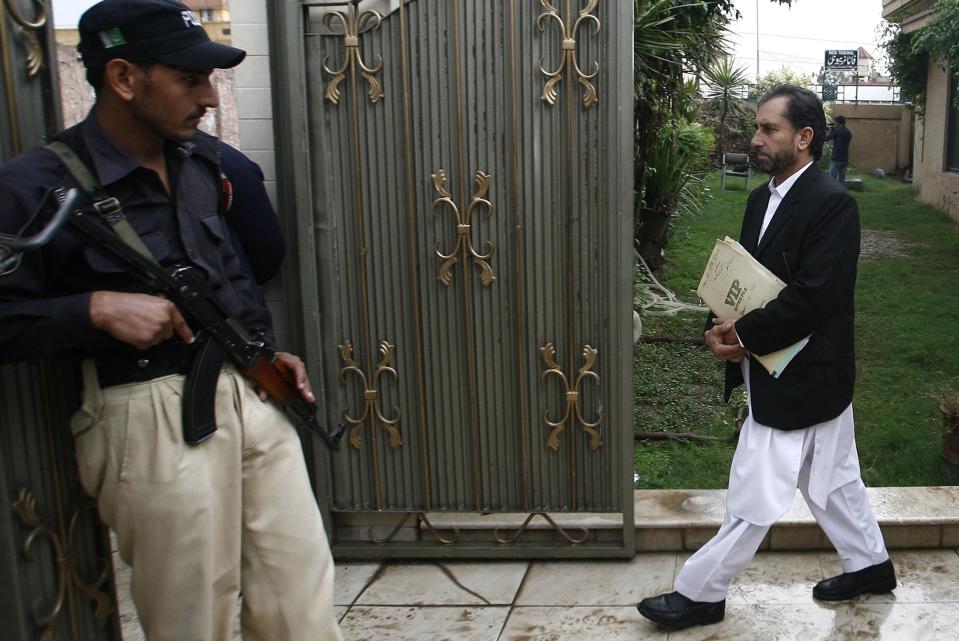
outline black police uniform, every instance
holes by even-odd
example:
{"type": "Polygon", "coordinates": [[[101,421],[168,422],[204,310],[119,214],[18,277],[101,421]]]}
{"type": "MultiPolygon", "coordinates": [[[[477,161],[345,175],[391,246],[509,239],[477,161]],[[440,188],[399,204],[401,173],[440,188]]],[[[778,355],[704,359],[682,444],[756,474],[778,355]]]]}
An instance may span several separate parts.
{"type": "MultiPolygon", "coordinates": [[[[107,193],[118,198],[130,223],[158,262],[164,265],[191,263],[202,270],[214,291],[230,311],[250,332],[263,334],[272,343],[271,319],[268,310],[256,300],[255,287],[241,267],[219,210],[222,196],[219,178],[217,140],[199,131],[189,143],[167,143],[166,155],[171,194],[167,193],[157,173],[142,166],[106,138],[93,113],[84,121],[57,136],[79,154],[107,193]]],[[[117,340],[92,325],[89,313],[90,293],[97,290],[149,293],[143,284],[64,229],[41,251],[25,254],[17,269],[0,277],[0,361],[14,361],[46,354],[58,354],[71,358],[96,357],[101,386],[148,380],[185,370],[190,349],[177,337],[145,352],[117,340]]],[[[55,202],[47,196],[52,189],[77,186],[71,175],[58,157],[45,148],[36,148],[0,167],[0,232],[10,234],[37,231],[55,210],[55,202]],[[47,197],[48,206],[30,219],[47,197]]]]}
{"type": "MultiPolygon", "coordinates": [[[[100,516],[116,533],[119,555],[131,565],[131,593],[147,638],[163,641],[198,639],[226,641],[233,638],[233,612],[241,589],[244,597],[244,637],[292,641],[342,641],[333,609],[333,562],[302,455],[299,437],[276,404],[260,402],[251,384],[227,365],[218,382],[215,400],[218,432],[194,448],[184,443],[180,423],[182,376],[189,348],[176,338],[143,353],[92,326],[89,309],[91,291],[145,292],[144,286],[64,230],[40,251],[25,254],[16,270],[0,276],[0,359],[10,361],[49,353],[72,358],[96,357],[96,377],[84,366],[84,399],[71,421],[80,482],[96,500],[100,516]]],[[[254,298],[255,287],[241,268],[219,211],[221,195],[215,139],[199,133],[188,143],[168,144],[166,156],[172,196],[165,191],[158,176],[112,145],[93,116],[59,136],[86,161],[106,192],[118,198],[133,228],[161,264],[190,263],[200,269],[228,309],[249,331],[270,334],[270,315],[254,298]]],[[[36,232],[51,213],[53,202],[34,220],[29,220],[52,188],[75,186],[66,168],[51,151],[37,148],[0,167],[0,233],[36,232]]]]}

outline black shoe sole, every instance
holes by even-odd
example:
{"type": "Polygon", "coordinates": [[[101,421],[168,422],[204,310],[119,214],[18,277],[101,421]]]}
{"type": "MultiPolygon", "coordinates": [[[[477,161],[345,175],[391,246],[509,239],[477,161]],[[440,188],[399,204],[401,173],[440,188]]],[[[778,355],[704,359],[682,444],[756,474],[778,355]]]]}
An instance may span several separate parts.
{"type": "Polygon", "coordinates": [[[688,618],[682,621],[678,621],[661,618],[657,612],[648,609],[642,604],[638,604],[637,608],[640,614],[659,625],[674,629],[679,629],[699,625],[706,625],[718,623],[724,620],[725,615],[724,611],[688,618]]]}
{"type": "Polygon", "coordinates": [[[818,593],[814,588],[813,593],[813,597],[819,600],[828,601],[842,601],[851,599],[864,594],[884,594],[892,592],[897,586],[896,580],[890,581],[886,581],[880,582],[865,586],[851,593],[837,594],[829,594],[825,595],[818,593]]]}

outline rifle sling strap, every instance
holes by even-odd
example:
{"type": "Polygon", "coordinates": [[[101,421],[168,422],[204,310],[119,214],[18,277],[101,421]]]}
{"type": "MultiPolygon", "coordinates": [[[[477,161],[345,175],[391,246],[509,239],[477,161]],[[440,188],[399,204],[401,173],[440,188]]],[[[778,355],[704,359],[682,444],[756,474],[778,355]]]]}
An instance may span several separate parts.
{"type": "Polygon", "coordinates": [[[92,201],[94,209],[103,221],[109,224],[114,231],[123,241],[145,257],[155,262],[153,256],[124,216],[120,202],[116,197],[108,195],[98,183],[87,166],[69,146],[59,141],[55,141],[46,146],[58,156],[72,175],[92,201]]]}

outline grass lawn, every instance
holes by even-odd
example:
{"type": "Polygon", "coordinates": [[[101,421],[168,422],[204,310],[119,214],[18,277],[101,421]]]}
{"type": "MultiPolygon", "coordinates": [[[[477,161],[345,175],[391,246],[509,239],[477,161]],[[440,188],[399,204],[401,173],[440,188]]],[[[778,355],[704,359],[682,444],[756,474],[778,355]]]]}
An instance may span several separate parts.
{"type": "MultiPolygon", "coordinates": [[[[959,388],[959,352],[953,332],[959,331],[959,299],[956,295],[959,278],[959,225],[941,211],[917,202],[911,186],[891,180],[863,176],[865,191],[853,193],[859,203],[863,237],[857,289],[857,385],[854,401],[858,447],[864,481],[869,486],[943,485],[939,459],[941,415],[930,394],[946,385],[959,388]]],[[[637,488],[724,488],[735,444],[735,406],[722,404],[722,368],[705,347],[688,340],[673,342],[641,342],[634,347],[634,423],[637,430],[695,433],[713,439],[707,442],[638,441],[635,452],[637,488]]],[[[715,239],[727,235],[737,238],[747,194],[739,180],[720,192],[717,174],[708,180],[714,197],[701,214],[678,221],[670,241],[663,283],[686,302],[696,302],[695,289],[715,239]]],[[[701,338],[706,310],[669,317],[644,315],[644,338],[666,336],[683,339],[701,338]]]]}

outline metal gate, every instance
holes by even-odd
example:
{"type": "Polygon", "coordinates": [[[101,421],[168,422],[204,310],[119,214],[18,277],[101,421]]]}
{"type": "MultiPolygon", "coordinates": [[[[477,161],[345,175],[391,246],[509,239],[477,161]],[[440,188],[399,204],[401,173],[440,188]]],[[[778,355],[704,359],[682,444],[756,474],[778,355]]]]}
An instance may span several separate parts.
{"type": "Polygon", "coordinates": [[[294,212],[300,332],[326,420],[349,427],[343,450],[329,457],[314,451],[317,494],[331,517],[334,551],[341,557],[418,556],[505,556],[631,556],[634,550],[631,398],[632,200],[632,3],[604,0],[353,0],[273,3],[272,37],[276,74],[280,210],[294,212]],[[491,515],[500,527],[468,535],[443,513],[491,515]],[[594,513],[616,525],[599,533],[582,517],[574,529],[563,520],[568,513],[594,513]]]}
{"type": "MultiPolygon", "coordinates": [[[[51,361],[40,361],[0,367],[0,606],[0,637],[14,641],[105,641],[120,638],[107,534],[99,522],[93,501],[86,497],[78,484],[68,420],[79,396],[74,369],[51,361]]],[[[48,21],[47,6],[40,0],[5,0],[0,9],[0,75],[4,100],[0,103],[0,163],[43,141],[58,129],[60,120],[52,26],[48,21]]]]}

